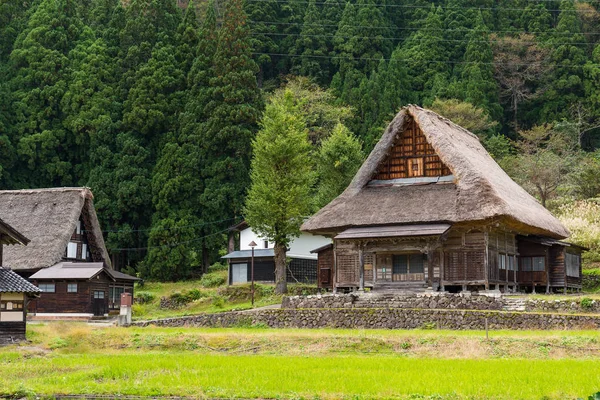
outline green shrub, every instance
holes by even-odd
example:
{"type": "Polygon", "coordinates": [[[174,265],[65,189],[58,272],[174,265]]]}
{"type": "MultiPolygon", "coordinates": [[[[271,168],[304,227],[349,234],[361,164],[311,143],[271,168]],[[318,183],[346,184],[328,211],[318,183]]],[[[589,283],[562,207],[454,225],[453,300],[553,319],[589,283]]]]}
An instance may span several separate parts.
{"type": "Polygon", "coordinates": [[[221,286],[226,283],[226,274],[223,274],[223,271],[218,271],[216,272],[212,272],[204,274],[201,279],[200,282],[201,285],[206,288],[211,288],[221,286]]]}
{"type": "Polygon", "coordinates": [[[186,297],[191,301],[199,300],[200,299],[207,296],[206,294],[198,289],[191,289],[190,291],[186,293],[186,297]]]}
{"type": "Polygon", "coordinates": [[[139,291],[141,292],[136,292],[135,295],[134,301],[137,303],[142,304],[146,304],[151,302],[155,300],[155,295],[149,292],[139,291]]]}
{"type": "Polygon", "coordinates": [[[226,263],[217,262],[208,267],[208,273],[211,273],[221,271],[227,271],[228,269],[228,264],[226,263]]]}
{"type": "Polygon", "coordinates": [[[191,302],[198,300],[202,298],[207,297],[207,294],[198,289],[192,289],[182,293],[178,292],[172,293],[169,297],[170,300],[180,305],[185,305],[191,302]]]}
{"type": "Polygon", "coordinates": [[[594,300],[590,298],[586,297],[585,297],[580,300],[580,305],[582,309],[584,309],[589,310],[593,308],[594,304],[594,300]]]}
{"type": "Polygon", "coordinates": [[[212,305],[218,308],[223,308],[225,304],[226,299],[222,296],[218,295],[213,295],[212,298],[212,305]]]}

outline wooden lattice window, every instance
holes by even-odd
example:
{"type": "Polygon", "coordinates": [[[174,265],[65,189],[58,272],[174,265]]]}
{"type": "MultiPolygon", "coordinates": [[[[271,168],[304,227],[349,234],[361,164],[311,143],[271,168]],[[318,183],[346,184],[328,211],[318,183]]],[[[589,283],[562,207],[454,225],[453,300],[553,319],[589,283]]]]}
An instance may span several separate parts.
{"type": "Polygon", "coordinates": [[[351,282],[358,282],[358,255],[338,255],[337,260],[337,266],[338,282],[348,283],[351,282]]]}
{"type": "Polygon", "coordinates": [[[376,173],[373,179],[380,180],[385,180],[418,177],[435,177],[451,175],[451,171],[441,160],[433,148],[427,141],[421,129],[413,119],[409,118],[405,123],[402,132],[399,133],[386,159],[380,164],[376,173]]]}

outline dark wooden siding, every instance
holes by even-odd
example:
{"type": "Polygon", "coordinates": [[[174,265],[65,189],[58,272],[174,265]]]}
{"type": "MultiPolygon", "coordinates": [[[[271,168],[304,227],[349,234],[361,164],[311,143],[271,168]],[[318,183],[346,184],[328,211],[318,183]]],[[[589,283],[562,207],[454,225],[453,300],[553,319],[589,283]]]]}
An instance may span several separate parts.
{"type": "MultiPolygon", "coordinates": [[[[546,267],[548,267],[548,246],[523,240],[519,240],[518,245],[519,254],[520,258],[524,257],[546,257],[546,267]]],[[[548,281],[547,272],[545,271],[523,271],[521,258],[519,264],[518,281],[520,285],[546,285],[548,281]]]]}
{"type": "Polygon", "coordinates": [[[564,287],[566,283],[565,280],[565,250],[563,246],[553,245],[549,250],[549,260],[547,261],[547,265],[549,270],[550,287],[564,287]]]}
{"type": "Polygon", "coordinates": [[[13,340],[24,340],[26,332],[26,321],[18,321],[12,322],[0,322],[0,343],[4,343],[9,342],[13,340]]]}
{"type": "Polygon", "coordinates": [[[55,293],[42,292],[39,299],[31,301],[28,310],[34,313],[93,313],[92,303],[93,291],[103,291],[106,304],[106,309],[108,309],[108,291],[110,280],[103,271],[98,277],[90,280],[66,280],[62,281],[42,280],[36,280],[32,282],[37,285],[41,283],[55,283],[55,293]],[[68,283],[78,283],[77,293],[67,293],[67,287],[68,283]]]}
{"type": "Polygon", "coordinates": [[[451,231],[447,239],[444,243],[444,268],[443,280],[445,285],[468,283],[466,282],[483,281],[485,278],[485,236],[483,232],[477,231],[466,232],[456,231],[451,231]]]}
{"type": "Polygon", "coordinates": [[[333,246],[332,246],[322,250],[318,254],[318,259],[317,263],[318,267],[318,279],[317,284],[319,288],[333,288],[334,255],[333,246]]]}
{"type": "MultiPolygon", "coordinates": [[[[317,260],[313,260],[297,259],[293,258],[290,263],[286,271],[287,283],[315,283],[317,279],[317,260]]],[[[275,263],[273,258],[254,258],[254,281],[275,282],[275,263]]],[[[242,263],[247,263],[247,281],[250,282],[252,277],[251,259],[237,259],[231,261],[231,264],[242,263]]]]}
{"type": "Polygon", "coordinates": [[[398,139],[397,139],[385,160],[378,166],[378,170],[375,176],[376,180],[387,180],[400,178],[417,177],[429,177],[446,176],[451,175],[451,171],[447,167],[441,160],[433,148],[427,141],[422,131],[416,122],[411,118],[407,118],[403,131],[398,139]]]}

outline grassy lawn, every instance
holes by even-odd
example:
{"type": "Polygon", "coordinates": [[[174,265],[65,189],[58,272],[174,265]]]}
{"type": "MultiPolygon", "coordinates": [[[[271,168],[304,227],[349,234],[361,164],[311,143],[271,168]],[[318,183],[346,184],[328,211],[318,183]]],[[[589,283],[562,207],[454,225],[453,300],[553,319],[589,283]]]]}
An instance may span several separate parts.
{"type": "Polygon", "coordinates": [[[335,356],[213,355],[150,352],[112,355],[101,354],[67,355],[51,358],[41,363],[36,359],[11,360],[0,365],[0,384],[9,392],[48,394],[84,393],[121,395],[268,398],[421,398],[416,396],[440,396],[434,398],[505,399],[572,399],[590,394],[600,389],[600,360],[456,360],[416,359],[387,356],[335,356]]]}
{"type": "MultiPolygon", "coordinates": [[[[230,286],[225,285],[227,270],[218,270],[210,273],[204,279],[170,283],[166,282],[145,282],[143,286],[137,285],[135,289],[136,301],[133,307],[133,320],[143,320],[192,315],[202,313],[211,313],[235,310],[251,309],[251,293],[249,284],[230,286]],[[171,298],[176,297],[186,299],[178,307],[170,309],[160,308],[160,301],[162,297],[171,298]]],[[[257,284],[255,292],[255,307],[259,307],[281,303],[282,296],[274,294],[274,285],[257,284]]],[[[289,284],[290,293],[311,293],[316,290],[316,286],[289,284]]]]}
{"type": "Polygon", "coordinates": [[[73,323],[55,323],[29,326],[30,344],[0,348],[0,395],[17,395],[95,394],[116,395],[271,398],[374,399],[402,398],[411,399],[567,399],[584,398],[600,390],[600,331],[491,331],[489,340],[481,330],[464,332],[425,330],[398,331],[386,330],[318,330],[155,328],[102,328],[73,323]]]}

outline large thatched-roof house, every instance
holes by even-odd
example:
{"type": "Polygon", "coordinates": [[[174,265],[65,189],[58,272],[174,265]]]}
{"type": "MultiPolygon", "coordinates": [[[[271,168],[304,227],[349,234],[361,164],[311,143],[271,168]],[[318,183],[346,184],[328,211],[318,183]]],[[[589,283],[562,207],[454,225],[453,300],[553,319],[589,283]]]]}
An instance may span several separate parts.
{"type": "Polygon", "coordinates": [[[382,137],[345,191],[303,224],[302,230],[334,237],[334,248],[325,265],[331,265],[332,288],[396,287],[421,285],[451,290],[530,287],[581,288],[580,249],[561,241],[570,234],[563,225],[503,171],[486,151],[474,134],[429,110],[409,105],[401,110],[387,128],[382,137]]]}
{"type": "Polygon", "coordinates": [[[15,190],[0,191],[0,215],[16,229],[31,240],[28,246],[12,246],[4,251],[4,266],[9,268],[38,285],[42,291],[42,297],[30,305],[29,311],[38,314],[60,314],[67,313],[84,317],[94,315],[104,315],[112,308],[119,308],[120,294],[125,291],[133,293],[133,283],[137,278],[113,271],[93,203],[93,196],[89,188],[54,188],[50,189],[15,190]],[[88,274],[92,269],[98,273],[88,274]]]}
{"type": "Polygon", "coordinates": [[[3,267],[2,259],[3,249],[4,245],[19,245],[26,246],[30,240],[1,219],[0,220],[0,344],[13,342],[17,340],[24,340],[26,332],[26,309],[29,300],[39,294],[40,290],[35,286],[9,269],[3,267]]]}

